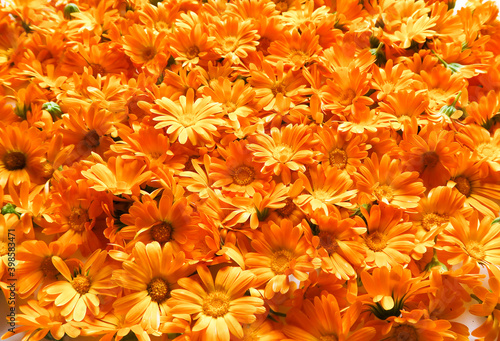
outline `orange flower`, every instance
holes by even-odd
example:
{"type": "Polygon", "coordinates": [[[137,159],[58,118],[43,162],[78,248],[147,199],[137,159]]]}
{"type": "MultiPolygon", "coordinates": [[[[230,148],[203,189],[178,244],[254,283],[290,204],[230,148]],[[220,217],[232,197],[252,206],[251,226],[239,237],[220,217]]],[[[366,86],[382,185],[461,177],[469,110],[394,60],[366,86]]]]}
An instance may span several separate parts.
{"type": "Polygon", "coordinates": [[[263,300],[258,297],[245,296],[245,292],[252,286],[255,276],[249,271],[243,271],[237,267],[225,267],[218,271],[215,280],[209,270],[203,266],[198,266],[197,270],[199,281],[192,278],[183,278],[177,283],[184,289],[176,289],[171,292],[171,298],[168,302],[173,315],[186,320],[194,319],[193,331],[203,331],[209,340],[229,341],[232,335],[241,338],[245,335],[241,324],[249,324],[256,321],[256,315],[264,313],[263,300]]]}
{"type": "Polygon", "coordinates": [[[254,161],[258,163],[262,163],[266,168],[271,169],[275,175],[281,176],[282,181],[286,184],[290,184],[292,171],[300,171],[305,172],[306,167],[304,166],[313,164],[313,157],[314,153],[310,148],[318,141],[311,139],[312,135],[309,128],[304,125],[294,125],[290,124],[280,130],[275,127],[271,128],[271,136],[264,134],[253,135],[252,143],[247,146],[254,153],[254,161]]]}
{"type": "Polygon", "coordinates": [[[299,226],[294,227],[290,220],[282,220],[280,227],[272,222],[262,227],[262,232],[254,232],[254,237],[251,244],[256,252],[250,252],[246,254],[245,264],[257,277],[256,287],[265,284],[264,295],[265,299],[271,299],[278,292],[285,294],[290,290],[290,282],[289,275],[293,275],[298,281],[305,281],[308,277],[308,272],[313,271],[313,267],[308,252],[311,246],[303,236],[303,232],[299,226]]]}
{"type": "Polygon", "coordinates": [[[284,341],[322,341],[326,340],[351,341],[367,341],[372,340],[375,334],[375,329],[371,327],[363,327],[353,332],[351,330],[361,312],[361,303],[357,302],[352,305],[345,311],[341,312],[335,296],[331,295],[324,295],[323,297],[314,297],[314,303],[309,300],[305,301],[302,310],[293,309],[287,316],[287,324],[284,328],[283,331],[288,338],[284,341]]]}
{"type": "Polygon", "coordinates": [[[152,29],[136,24],[127,29],[129,34],[123,37],[124,44],[122,45],[125,52],[135,64],[148,67],[152,63],[157,63],[162,61],[166,64],[168,57],[165,53],[167,41],[165,32],[155,33],[152,29]]]}
{"type": "Polygon", "coordinates": [[[299,178],[298,183],[294,184],[294,187],[304,186],[304,189],[309,193],[298,195],[296,201],[297,205],[303,209],[307,213],[311,214],[318,209],[323,209],[325,216],[336,206],[347,208],[353,208],[354,204],[349,201],[355,198],[357,190],[352,188],[354,183],[348,174],[333,167],[326,168],[322,164],[315,167],[311,166],[308,173],[309,177],[300,171],[298,175],[299,178]]]}
{"type": "Polygon", "coordinates": [[[376,89],[377,99],[380,100],[384,100],[387,96],[392,94],[394,95],[408,88],[410,88],[413,83],[412,77],[413,75],[411,71],[405,68],[403,64],[397,64],[395,67],[393,60],[388,60],[384,68],[373,66],[373,77],[371,81],[371,88],[376,89]]]}
{"type": "Polygon", "coordinates": [[[215,54],[212,49],[214,46],[215,37],[209,36],[205,25],[199,23],[195,23],[194,26],[187,29],[183,27],[177,27],[169,40],[170,42],[170,47],[177,61],[181,62],[183,67],[191,68],[199,64],[206,66],[209,60],[214,59],[215,54]]]}
{"type": "Polygon", "coordinates": [[[0,187],[7,188],[7,185],[11,183],[17,186],[24,182],[38,182],[38,177],[42,170],[43,157],[45,153],[45,148],[40,133],[35,127],[29,128],[27,122],[24,122],[18,126],[8,126],[0,125],[0,187]]]}
{"type": "Polygon", "coordinates": [[[371,146],[368,144],[364,143],[365,135],[358,135],[350,133],[340,132],[336,126],[331,127],[325,126],[317,134],[321,144],[319,146],[321,153],[318,160],[325,163],[328,162],[330,166],[338,168],[340,170],[346,170],[349,174],[353,174],[360,165],[361,167],[361,161],[369,155],[367,151],[371,146]]]}
{"type": "Polygon", "coordinates": [[[407,133],[399,145],[404,152],[400,154],[403,162],[405,171],[418,171],[424,184],[427,189],[445,185],[450,176],[450,170],[454,169],[457,165],[456,155],[460,149],[460,145],[454,141],[454,133],[449,131],[440,130],[440,126],[433,128],[429,125],[418,134],[407,133]]]}
{"type": "Polygon", "coordinates": [[[419,276],[413,277],[410,270],[403,268],[400,264],[389,270],[387,267],[375,268],[371,274],[366,271],[361,272],[361,278],[366,294],[358,296],[358,299],[369,305],[372,313],[378,318],[385,321],[387,318],[400,316],[405,306],[405,302],[412,299],[416,295],[429,292],[433,289],[429,287],[430,281],[426,280],[419,276]]]}
{"type": "Polygon", "coordinates": [[[123,262],[123,269],[113,271],[112,278],[113,282],[128,290],[125,294],[114,302],[113,307],[117,313],[126,315],[125,323],[139,324],[146,330],[150,329],[158,330],[160,326],[160,318],[167,315],[170,309],[166,301],[171,297],[172,291],[179,279],[192,273],[193,267],[186,264],[183,252],[174,253],[170,243],[165,244],[162,248],[157,241],[145,245],[139,241],[132,250],[133,260],[127,260],[123,262]]]}
{"type": "Polygon", "coordinates": [[[162,194],[159,200],[153,195],[143,195],[140,201],[135,202],[129,209],[127,214],[121,216],[121,222],[127,225],[119,233],[127,240],[132,240],[127,246],[132,247],[139,242],[146,244],[156,241],[162,246],[166,243],[170,243],[173,249],[177,252],[181,250],[185,252],[190,250],[195,239],[197,230],[192,217],[192,210],[185,197],[175,198],[171,190],[165,189],[162,194]]]}
{"type": "Polygon", "coordinates": [[[210,168],[211,172],[210,177],[214,182],[212,187],[221,187],[225,190],[232,192],[241,193],[251,197],[255,194],[255,191],[261,191],[268,186],[270,179],[269,173],[261,171],[261,166],[252,161],[252,154],[247,147],[247,141],[238,141],[236,142],[231,142],[224,154],[227,154],[225,162],[220,159],[213,158],[210,168]]]}
{"type": "Polygon", "coordinates": [[[382,203],[372,206],[369,212],[363,208],[361,210],[367,221],[368,232],[364,237],[367,256],[365,260],[367,264],[372,267],[389,267],[407,264],[410,260],[409,254],[415,246],[414,242],[415,240],[412,223],[408,222],[404,212],[397,208],[382,203]]]}
{"type": "Polygon", "coordinates": [[[19,294],[21,298],[26,298],[32,295],[38,289],[55,281],[59,272],[53,264],[53,257],[57,257],[67,262],[72,260],[65,260],[76,252],[78,244],[69,244],[65,245],[58,241],[50,243],[48,246],[44,241],[38,240],[31,240],[23,242],[20,248],[16,255],[16,259],[21,261],[16,270],[19,276],[19,294]]]}
{"type": "Polygon", "coordinates": [[[56,306],[61,307],[61,314],[65,317],[67,321],[82,321],[88,312],[96,317],[100,311],[100,300],[98,295],[102,295],[115,296],[114,289],[116,287],[111,281],[111,274],[112,270],[111,266],[105,264],[107,252],[98,249],[87,259],[84,266],[74,270],[73,276],[68,266],[59,256],[52,256],[52,262],[54,266],[62,275],[66,281],[57,281],[42,288],[41,297],[41,302],[46,303],[53,302],[56,306]]]}
{"type": "Polygon", "coordinates": [[[241,59],[247,57],[249,52],[254,51],[258,43],[259,36],[256,29],[255,31],[250,21],[242,21],[235,16],[227,16],[222,20],[216,20],[210,30],[211,35],[215,37],[216,44],[214,50],[220,57],[225,58],[236,64],[241,63],[241,59]]]}
{"type": "Polygon", "coordinates": [[[427,120],[421,116],[428,109],[429,102],[424,92],[419,92],[407,90],[402,90],[395,93],[389,94],[384,101],[379,103],[381,112],[386,113],[392,116],[397,120],[392,120],[391,127],[396,130],[400,130],[404,127],[406,123],[411,123],[413,118],[416,118],[419,125],[427,124],[427,120]]]}
{"type": "MultiPolygon", "coordinates": [[[[340,217],[333,215],[328,216],[324,215],[320,215],[316,222],[318,231],[317,235],[312,237],[312,245],[316,247],[318,255],[321,259],[321,267],[323,271],[333,273],[337,278],[347,280],[356,276],[356,269],[361,266],[366,255],[365,249],[363,247],[363,239],[359,236],[367,232],[365,227],[355,226],[360,223],[353,219],[340,219],[340,217]]],[[[308,234],[306,229],[306,236],[308,234]]]]}
{"type": "Polygon", "coordinates": [[[404,209],[414,208],[418,206],[420,196],[424,193],[425,189],[419,179],[417,172],[402,172],[401,167],[401,162],[396,159],[392,159],[388,154],[384,154],[379,163],[379,158],[376,153],[373,153],[370,159],[365,159],[365,162],[354,175],[357,182],[357,187],[360,193],[360,196],[364,196],[362,200],[383,202],[404,209]]]}
{"type": "Polygon", "coordinates": [[[500,302],[500,282],[498,278],[494,277],[490,277],[488,281],[489,286],[489,290],[483,286],[476,286],[473,290],[473,297],[481,303],[470,306],[470,314],[477,316],[486,317],[486,321],[472,332],[472,336],[484,338],[484,340],[496,340],[500,335],[500,330],[499,326],[500,318],[500,309],[498,309],[498,305],[500,302]]]}
{"type": "Polygon", "coordinates": [[[178,140],[181,144],[185,144],[189,140],[194,145],[213,144],[213,134],[217,131],[217,127],[225,124],[224,120],[218,117],[218,114],[222,112],[222,106],[218,103],[212,103],[210,97],[199,98],[194,101],[194,91],[190,88],[187,92],[186,96],[180,96],[179,101],[175,102],[166,97],[156,100],[157,106],[150,110],[158,116],[153,117],[153,121],[160,121],[155,126],[156,129],[168,127],[166,131],[170,136],[171,142],[178,140]]]}
{"type": "Polygon", "coordinates": [[[283,61],[285,67],[290,68],[294,71],[298,70],[307,65],[316,59],[321,50],[318,41],[319,38],[313,30],[306,28],[301,30],[296,29],[289,31],[285,31],[279,39],[271,43],[268,51],[270,54],[269,60],[273,62],[283,61]]]}
{"type": "Polygon", "coordinates": [[[447,261],[450,265],[454,265],[463,262],[464,266],[470,263],[477,265],[496,266],[500,258],[500,251],[497,246],[500,241],[500,232],[498,223],[492,224],[492,218],[487,216],[479,221],[477,212],[473,212],[468,219],[462,215],[458,215],[450,218],[452,228],[445,229],[444,233],[438,236],[439,245],[446,251],[449,258],[447,261]]]}

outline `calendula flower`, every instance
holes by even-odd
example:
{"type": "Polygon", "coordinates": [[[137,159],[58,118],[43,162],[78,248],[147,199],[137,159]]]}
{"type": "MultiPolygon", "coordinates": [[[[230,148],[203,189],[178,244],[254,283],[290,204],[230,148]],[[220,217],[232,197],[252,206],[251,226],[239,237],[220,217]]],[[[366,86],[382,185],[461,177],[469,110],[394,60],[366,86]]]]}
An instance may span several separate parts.
{"type": "Polygon", "coordinates": [[[114,290],[115,286],[111,281],[112,266],[104,265],[107,257],[107,251],[96,250],[86,261],[83,267],[75,268],[72,275],[68,266],[59,256],[52,256],[52,262],[54,266],[61,274],[65,280],[60,280],[43,287],[41,295],[41,301],[45,303],[53,302],[55,306],[61,307],[60,313],[65,317],[67,321],[82,321],[88,312],[96,317],[100,311],[100,304],[99,295],[116,296],[114,290]]]}
{"type": "Polygon", "coordinates": [[[374,328],[370,327],[364,327],[352,332],[350,331],[361,311],[361,303],[357,302],[349,307],[349,309],[342,314],[334,295],[325,295],[321,297],[315,297],[314,301],[306,300],[301,310],[296,309],[291,311],[287,316],[287,325],[282,330],[288,338],[284,339],[289,341],[296,340],[318,341],[329,340],[354,340],[358,341],[365,340],[372,340],[376,332],[374,328]]]}
{"type": "Polygon", "coordinates": [[[191,278],[183,278],[177,283],[184,289],[176,289],[171,292],[172,297],[168,302],[171,308],[171,314],[180,318],[194,321],[193,331],[203,331],[209,339],[224,341],[229,341],[232,335],[241,338],[245,335],[241,324],[249,324],[256,321],[256,315],[261,314],[266,311],[263,305],[263,301],[260,297],[245,296],[245,292],[252,286],[255,276],[249,271],[245,271],[237,267],[225,267],[218,271],[215,279],[207,267],[197,266],[198,280],[191,278]]]}
{"type": "Polygon", "coordinates": [[[150,110],[157,115],[152,120],[160,122],[155,125],[156,130],[167,127],[166,131],[172,142],[178,140],[181,144],[185,144],[188,140],[194,145],[213,143],[213,135],[217,130],[218,126],[224,125],[226,123],[217,115],[223,111],[219,103],[212,103],[210,97],[199,98],[194,101],[194,91],[190,88],[187,92],[186,96],[180,96],[179,101],[175,102],[166,97],[156,100],[157,107],[150,110]]]}
{"type": "Polygon", "coordinates": [[[300,171],[304,172],[306,170],[305,165],[313,164],[313,158],[314,152],[310,149],[317,141],[310,138],[313,136],[307,126],[303,125],[293,125],[291,124],[281,129],[275,127],[271,128],[271,136],[264,134],[253,135],[253,139],[254,143],[249,144],[248,147],[253,153],[255,162],[261,163],[265,167],[271,170],[276,175],[281,176],[282,181],[286,184],[290,183],[292,171],[300,171]]]}
{"type": "Polygon", "coordinates": [[[113,306],[117,313],[124,314],[126,323],[138,323],[146,330],[150,329],[159,330],[161,316],[167,316],[170,309],[167,302],[180,278],[186,277],[194,271],[193,267],[185,263],[184,252],[175,253],[169,243],[161,247],[157,241],[145,245],[141,241],[136,244],[132,252],[134,259],[123,262],[123,269],[113,271],[112,281],[124,288],[129,290],[126,294],[115,301],[113,306]]]}
{"type": "Polygon", "coordinates": [[[271,299],[277,292],[286,293],[290,290],[290,282],[289,275],[293,275],[298,281],[305,281],[308,277],[308,273],[314,269],[310,257],[307,252],[311,246],[303,236],[303,233],[297,225],[295,228],[289,220],[282,220],[281,226],[271,223],[262,227],[262,232],[255,232],[251,245],[256,252],[250,252],[246,254],[245,263],[248,267],[257,277],[258,283],[265,286],[264,295],[267,299],[271,299]]]}
{"type": "Polygon", "coordinates": [[[363,208],[361,210],[367,221],[367,233],[364,237],[366,252],[366,264],[373,267],[388,267],[407,264],[410,260],[409,253],[414,247],[415,240],[412,223],[402,219],[405,213],[400,209],[381,203],[378,205],[373,205],[369,211],[363,208]]]}
{"type": "Polygon", "coordinates": [[[417,207],[421,196],[425,190],[417,172],[402,172],[401,167],[401,162],[396,159],[392,159],[388,154],[384,154],[380,160],[376,153],[373,153],[370,159],[366,159],[364,164],[358,170],[359,173],[355,173],[354,176],[357,181],[356,185],[361,195],[359,196],[365,196],[367,200],[381,202],[405,209],[409,209],[417,207]]]}

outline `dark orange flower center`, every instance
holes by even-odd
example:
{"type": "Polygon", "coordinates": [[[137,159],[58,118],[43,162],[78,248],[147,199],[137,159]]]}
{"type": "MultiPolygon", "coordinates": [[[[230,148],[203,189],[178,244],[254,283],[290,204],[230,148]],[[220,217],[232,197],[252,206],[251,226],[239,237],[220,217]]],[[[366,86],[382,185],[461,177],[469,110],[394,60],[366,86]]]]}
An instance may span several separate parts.
{"type": "Polygon", "coordinates": [[[462,177],[459,177],[454,180],[456,183],[456,187],[458,191],[467,197],[470,195],[472,189],[470,181],[466,178],[461,176],[462,177]]]}
{"type": "Polygon", "coordinates": [[[423,228],[427,231],[429,231],[434,228],[439,226],[444,223],[448,222],[448,218],[447,216],[436,213],[428,213],[423,216],[422,221],[421,223],[423,228]]]}
{"type": "Polygon", "coordinates": [[[276,4],[276,10],[280,11],[281,12],[287,11],[289,6],[288,7],[288,3],[285,1],[278,1],[276,4]]]}
{"type": "Polygon", "coordinates": [[[255,172],[253,167],[245,166],[247,165],[243,165],[236,168],[233,173],[233,181],[237,184],[241,186],[245,186],[253,182],[255,178],[255,172]]]}
{"type": "Polygon", "coordinates": [[[273,95],[275,96],[279,93],[284,94],[286,93],[286,88],[284,84],[280,82],[281,83],[276,83],[271,90],[272,90],[273,95]]]}
{"type": "Polygon", "coordinates": [[[73,279],[72,284],[73,288],[81,295],[85,295],[90,290],[91,284],[91,283],[88,277],[80,274],[78,276],[73,279]]]}
{"type": "Polygon", "coordinates": [[[144,60],[149,61],[149,60],[153,59],[156,54],[156,48],[155,50],[154,46],[149,46],[144,49],[142,53],[142,56],[144,60]]]}
{"type": "Polygon", "coordinates": [[[163,222],[160,224],[156,225],[151,228],[151,236],[153,240],[158,242],[160,243],[164,243],[170,241],[172,236],[173,229],[171,224],[167,222],[163,222]]]}
{"type": "Polygon", "coordinates": [[[222,47],[225,52],[232,52],[236,49],[238,41],[237,37],[229,36],[227,37],[225,37],[223,43],[222,42],[222,47]]]}
{"type": "Polygon", "coordinates": [[[336,253],[339,247],[336,236],[334,233],[325,231],[320,231],[322,232],[319,232],[318,236],[320,240],[320,246],[322,247],[327,251],[329,255],[336,253]]]}
{"type": "Polygon", "coordinates": [[[96,130],[91,130],[84,136],[83,141],[82,139],[84,145],[89,149],[93,149],[97,148],[100,144],[100,137],[96,130]]]}
{"type": "Polygon", "coordinates": [[[160,278],[155,278],[150,281],[150,282],[147,287],[147,291],[152,301],[159,303],[163,302],[168,298],[169,294],[169,289],[168,284],[164,279],[160,278]]]}
{"type": "Polygon", "coordinates": [[[383,250],[384,250],[387,245],[387,236],[378,232],[374,232],[374,233],[369,234],[365,240],[366,244],[368,248],[375,252],[379,252],[383,250]]]}
{"type": "Polygon", "coordinates": [[[76,232],[81,232],[85,230],[85,224],[89,219],[87,212],[82,208],[80,207],[76,207],[78,208],[73,208],[68,220],[69,227],[76,232]]]}
{"type": "Polygon", "coordinates": [[[393,339],[396,341],[417,341],[419,340],[417,331],[416,330],[413,326],[405,325],[400,325],[394,328],[394,335],[393,339]]]}
{"type": "Polygon", "coordinates": [[[196,46],[191,46],[186,52],[186,58],[190,60],[193,59],[198,56],[198,55],[200,51],[198,47],[196,46]]]}
{"type": "Polygon", "coordinates": [[[17,151],[13,151],[5,154],[3,158],[3,162],[7,170],[12,171],[23,169],[25,168],[27,161],[25,154],[21,152],[17,151]]]}
{"type": "Polygon", "coordinates": [[[204,300],[202,306],[202,310],[205,315],[210,316],[216,318],[221,317],[227,314],[229,310],[230,306],[230,300],[227,294],[220,292],[211,292],[204,300]]]}
{"type": "Polygon", "coordinates": [[[271,269],[276,275],[280,275],[285,273],[289,268],[290,262],[293,258],[293,253],[288,250],[280,250],[274,252],[271,258],[271,269]]]}
{"type": "Polygon", "coordinates": [[[259,41],[259,44],[257,48],[260,51],[264,52],[264,54],[266,54],[271,42],[267,37],[261,37],[259,41]]]}
{"type": "Polygon", "coordinates": [[[289,55],[289,59],[295,64],[296,63],[302,62],[306,60],[308,56],[302,51],[300,50],[291,50],[289,55]]]}
{"type": "Polygon", "coordinates": [[[53,264],[51,255],[50,257],[45,257],[42,261],[40,267],[40,269],[46,277],[51,277],[57,274],[59,272],[58,271],[53,264]]]}
{"type": "Polygon", "coordinates": [[[296,207],[296,206],[291,198],[287,198],[286,200],[285,198],[285,206],[281,208],[276,210],[276,213],[283,218],[287,218],[288,217],[293,213],[296,207]]]}
{"type": "Polygon", "coordinates": [[[377,199],[377,200],[382,201],[385,199],[387,202],[391,202],[394,197],[393,190],[390,186],[384,185],[380,185],[374,190],[374,194],[377,199]]]}
{"type": "Polygon", "coordinates": [[[438,154],[434,151],[427,151],[429,152],[425,152],[422,157],[423,159],[423,163],[424,167],[430,168],[434,168],[438,163],[440,159],[438,154]]]}
{"type": "Polygon", "coordinates": [[[350,88],[343,91],[342,91],[338,98],[338,102],[343,105],[346,106],[351,105],[353,100],[356,96],[356,92],[352,89],[350,88]]]}
{"type": "Polygon", "coordinates": [[[343,150],[338,148],[333,149],[335,150],[330,151],[329,156],[329,160],[331,165],[338,168],[339,169],[343,169],[346,167],[348,159],[347,153],[343,150]]]}
{"type": "Polygon", "coordinates": [[[106,73],[106,72],[103,66],[99,64],[95,63],[91,63],[90,65],[92,68],[93,72],[93,76],[96,77],[100,74],[101,75],[105,75],[106,73]]]}

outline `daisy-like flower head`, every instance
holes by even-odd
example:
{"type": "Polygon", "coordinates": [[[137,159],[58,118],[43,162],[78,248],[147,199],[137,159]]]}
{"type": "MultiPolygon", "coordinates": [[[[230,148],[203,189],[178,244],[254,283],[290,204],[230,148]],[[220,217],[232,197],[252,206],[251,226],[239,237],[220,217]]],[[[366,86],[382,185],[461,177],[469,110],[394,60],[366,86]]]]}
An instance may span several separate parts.
{"type": "Polygon", "coordinates": [[[155,125],[155,129],[161,129],[167,127],[166,133],[169,134],[171,142],[178,140],[181,144],[185,144],[188,140],[194,145],[213,144],[213,135],[219,126],[225,125],[225,121],[218,116],[222,111],[221,104],[212,102],[210,97],[199,98],[194,101],[194,90],[190,88],[187,92],[186,96],[180,96],[178,102],[175,102],[166,97],[156,100],[157,106],[150,110],[157,115],[152,120],[160,122],[155,125]]]}
{"type": "Polygon", "coordinates": [[[150,329],[159,330],[161,316],[167,316],[170,309],[166,303],[180,278],[187,276],[193,272],[193,267],[186,264],[183,252],[174,253],[171,244],[167,243],[162,248],[158,242],[153,242],[146,245],[140,242],[135,245],[133,252],[133,260],[123,261],[123,269],[113,271],[112,278],[113,282],[128,290],[125,295],[116,300],[113,306],[117,313],[126,315],[125,322],[139,324],[146,330],[150,329]]]}
{"type": "Polygon", "coordinates": [[[370,159],[367,158],[363,164],[354,175],[357,181],[356,185],[362,197],[367,198],[363,200],[383,202],[403,209],[416,208],[421,196],[425,190],[417,172],[402,172],[401,167],[401,162],[396,159],[392,159],[388,154],[384,154],[379,162],[378,154],[373,153],[370,159]]]}
{"type": "Polygon", "coordinates": [[[372,206],[369,212],[363,208],[360,208],[367,221],[368,233],[363,236],[367,255],[365,260],[367,264],[372,267],[388,267],[408,264],[410,260],[409,254],[414,247],[415,240],[412,223],[407,221],[407,218],[403,211],[393,206],[382,204],[372,206]]]}
{"type": "Polygon", "coordinates": [[[356,321],[361,311],[361,303],[357,302],[350,306],[348,310],[342,313],[335,296],[329,294],[319,297],[315,297],[314,301],[308,300],[304,301],[304,305],[301,310],[296,309],[292,310],[287,315],[287,324],[284,328],[283,331],[287,337],[285,341],[355,341],[365,341],[372,340],[376,330],[372,327],[363,327],[351,333],[350,330],[356,321]]]}
{"type": "Polygon", "coordinates": [[[255,251],[247,253],[245,263],[250,270],[257,276],[258,285],[264,285],[264,295],[267,299],[271,299],[276,293],[280,292],[285,295],[290,289],[290,282],[289,275],[293,275],[298,281],[305,281],[308,277],[307,273],[313,271],[312,260],[309,255],[311,246],[303,236],[303,232],[299,226],[294,227],[290,220],[282,220],[281,226],[271,223],[262,227],[262,232],[255,232],[251,245],[255,251]]]}
{"type": "Polygon", "coordinates": [[[69,321],[82,321],[88,312],[96,317],[100,311],[100,304],[99,295],[115,296],[114,288],[116,287],[111,281],[112,266],[105,265],[107,251],[96,250],[86,261],[84,266],[74,270],[72,275],[68,266],[59,256],[52,256],[52,262],[54,266],[66,280],[56,281],[42,288],[41,298],[41,302],[47,303],[52,302],[57,306],[62,308],[60,313],[69,321]]]}
{"type": "Polygon", "coordinates": [[[24,182],[37,182],[37,177],[42,171],[42,165],[45,149],[41,135],[35,127],[29,128],[27,122],[24,122],[17,126],[8,126],[0,125],[0,186],[6,188],[8,183],[18,185],[24,182]]]}
{"type": "Polygon", "coordinates": [[[487,216],[479,220],[478,212],[474,212],[467,218],[460,214],[450,218],[451,227],[449,227],[438,237],[443,249],[447,252],[448,260],[448,264],[453,265],[463,262],[465,266],[470,263],[476,265],[496,266],[500,258],[500,252],[497,245],[500,241],[500,234],[498,222],[492,224],[492,218],[487,216]]]}
{"type": "Polygon", "coordinates": [[[184,289],[176,289],[171,292],[172,298],[167,302],[171,308],[170,313],[174,316],[194,322],[192,329],[194,332],[201,331],[206,335],[207,340],[229,341],[232,336],[241,338],[245,335],[241,324],[250,324],[256,321],[256,315],[265,313],[264,301],[260,297],[245,296],[245,292],[254,284],[255,276],[249,271],[245,271],[238,267],[224,267],[218,271],[215,280],[209,269],[204,266],[197,266],[198,279],[192,278],[183,278],[178,281],[179,286],[184,289]]]}
{"type": "Polygon", "coordinates": [[[263,166],[273,171],[274,175],[280,175],[285,184],[291,183],[291,171],[300,171],[305,172],[306,167],[304,166],[313,164],[313,158],[314,152],[310,149],[317,141],[313,139],[309,128],[304,125],[293,125],[291,124],[281,129],[275,127],[271,128],[271,136],[264,134],[253,135],[254,143],[248,144],[248,149],[252,150],[254,157],[254,161],[264,164],[263,166]]]}

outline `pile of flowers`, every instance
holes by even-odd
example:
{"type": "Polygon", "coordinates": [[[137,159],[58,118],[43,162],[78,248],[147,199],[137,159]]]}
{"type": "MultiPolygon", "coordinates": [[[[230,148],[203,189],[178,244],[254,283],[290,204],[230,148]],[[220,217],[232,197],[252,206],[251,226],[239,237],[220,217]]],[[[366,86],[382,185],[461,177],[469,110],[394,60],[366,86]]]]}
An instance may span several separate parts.
{"type": "Polygon", "coordinates": [[[454,12],[454,0],[118,0],[88,0],[72,3],[59,0],[2,0],[0,14],[0,285],[7,300],[15,284],[17,323],[2,339],[24,332],[24,341],[89,337],[100,340],[274,341],[407,340],[497,340],[500,336],[500,196],[500,23],[494,2],[473,1],[454,12]],[[481,324],[471,329],[456,319],[465,314],[475,315],[481,324]],[[8,247],[14,233],[16,247],[8,247]]]}

